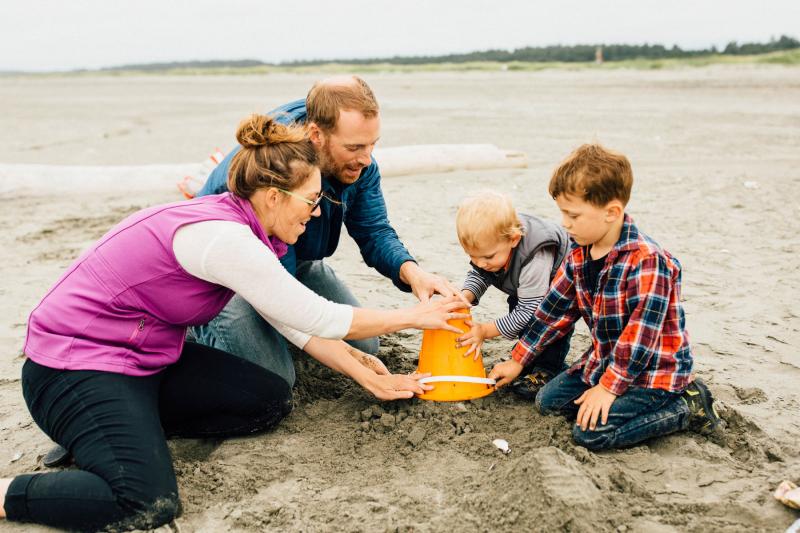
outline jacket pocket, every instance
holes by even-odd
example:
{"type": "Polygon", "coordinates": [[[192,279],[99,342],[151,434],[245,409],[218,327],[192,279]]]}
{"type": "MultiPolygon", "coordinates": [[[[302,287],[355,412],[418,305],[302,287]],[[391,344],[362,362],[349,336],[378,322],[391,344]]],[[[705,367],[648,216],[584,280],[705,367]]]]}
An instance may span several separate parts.
{"type": "Polygon", "coordinates": [[[136,341],[141,341],[141,337],[143,337],[143,333],[145,329],[146,321],[146,317],[141,317],[138,321],[129,338],[128,343],[133,346],[137,346],[138,342],[136,341]]]}

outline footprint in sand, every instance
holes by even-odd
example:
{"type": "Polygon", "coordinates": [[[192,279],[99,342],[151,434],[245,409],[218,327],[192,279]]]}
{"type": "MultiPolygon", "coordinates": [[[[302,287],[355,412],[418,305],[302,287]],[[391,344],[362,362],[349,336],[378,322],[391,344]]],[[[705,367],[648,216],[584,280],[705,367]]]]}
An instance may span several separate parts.
{"type": "Polygon", "coordinates": [[[579,462],[556,447],[543,447],[532,452],[532,461],[535,465],[534,473],[541,483],[537,484],[554,499],[567,504],[574,504],[574,502],[582,502],[587,504],[597,501],[601,495],[600,491],[582,468],[579,462]]]}

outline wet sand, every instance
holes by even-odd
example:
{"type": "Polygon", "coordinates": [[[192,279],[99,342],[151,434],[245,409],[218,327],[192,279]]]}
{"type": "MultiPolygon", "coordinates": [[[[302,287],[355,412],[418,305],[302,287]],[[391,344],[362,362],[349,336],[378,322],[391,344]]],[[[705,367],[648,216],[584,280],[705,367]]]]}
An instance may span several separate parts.
{"type": "MultiPolygon", "coordinates": [[[[437,404],[416,401],[379,405],[356,385],[298,354],[295,410],[278,429],[263,436],[222,441],[173,440],[171,444],[185,512],[176,522],[182,531],[461,531],[783,531],[798,515],[773,500],[771,493],[782,479],[800,482],[800,323],[798,258],[800,243],[800,69],[778,67],[711,67],[685,70],[388,74],[367,77],[383,106],[382,146],[428,143],[488,143],[528,153],[529,168],[410,176],[386,179],[383,184],[392,223],[421,265],[461,283],[468,263],[455,238],[454,207],[467,192],[488,186],[512,194],[519,209],[557,220],[558,213],[545,188],[551,169],[578,143],[597,140],[630,156],[637,181],[628,210],[643,230],[669,249],[683,264],[683,298],[698,371],[715,393],[728,429],[710,438],[682,432],[626,450],[594,453],[571,444],[569,420],[537,415],[530,405],[501,392],[477,402],[437,404]],[[497,437],[508,440],[512,453],[502,456],[490,442],[497,437]]],[[[72,77],[4,78],[0,92],[0,245],[6,252],[0,270],[3,305],[0,340],[0,477],[39,469],[50,442],[30,419],[19,389],[26,316],[63,269],[95,239],[132,210],[180,198],[172,184],[216,147],[230,148],[238,119],[304,95],[315,76],[272,75],[232,77],[72,77]],[[97,170],[73,166],[162,165],[108,173],[122,178],[96,180],[97,170]]],[[[353,242],[346,235],[330,263],[368,307],[411,305],[413,300],[364,265],[353,242]]],[[[413,370],[420,341],[418,333],[383,337],[381,356],[394,371],[413,370]]],[[[504,300],[494,293],[475,312],[484,319],[503,313],[504,300]]],[[[501,341],[486,344],[486,367],[506,356],[512,344],[501,341]]],[[[572,358],[584,349],[589,339],[582,325],[574,338],[572,358]]],[[[0,531],[47,530],[0,522],[0,531]]]]}

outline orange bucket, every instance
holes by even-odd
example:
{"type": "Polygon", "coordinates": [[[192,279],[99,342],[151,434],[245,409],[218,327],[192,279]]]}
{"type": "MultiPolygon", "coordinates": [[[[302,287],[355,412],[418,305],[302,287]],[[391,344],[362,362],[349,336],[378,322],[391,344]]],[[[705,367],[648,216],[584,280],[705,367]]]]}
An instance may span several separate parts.
{"type": "MultiPolygon", "coordinates": [[[[483,397],[493,393],[495,381],[487,378],[481,356],[475,361],[474,354],[464,357],[470,346],[456,348],[456,338],[461,335],[445,330],[424,330],[417,371],[421,373],[431,373],[430,377],[421,379],[420,382],[432,384],[435,388],[417,396],[421,399],[435,401],[461,401],[483,397]]],[[[469,331],[469,327],[461,319],[448,321],[449,324],[465,332],[469,331]]],[[[469,314],[468,310],[464,309],[456,312],[469,314]]]]}

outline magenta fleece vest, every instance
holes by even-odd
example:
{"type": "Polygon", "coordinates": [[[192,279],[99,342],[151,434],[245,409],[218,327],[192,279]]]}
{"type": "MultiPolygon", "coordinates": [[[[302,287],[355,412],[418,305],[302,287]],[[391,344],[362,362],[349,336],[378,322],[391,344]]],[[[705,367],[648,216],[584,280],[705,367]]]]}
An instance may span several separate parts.
{"type": "Polygon", "coordinates": [[[265,253],[285,254],[286,245],[280,241],[268,238],[258,221],[250,203],[228,193],[144,209],[133,214],[112,229],[79,258],[56,283],[30,315],[24,353],[36,362],[52,368],[74,370],[98,370],[137,376],[154,374],[179,359],[187,326],[204,324],[217,315],[234,294],[230,289],[197,278],[184,271],[175,258],[172,244],[175,233],[182,225],[211,220],[224,220],[245,224],[266,246],[265,253]]]}

